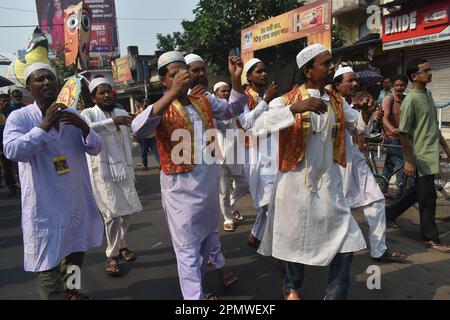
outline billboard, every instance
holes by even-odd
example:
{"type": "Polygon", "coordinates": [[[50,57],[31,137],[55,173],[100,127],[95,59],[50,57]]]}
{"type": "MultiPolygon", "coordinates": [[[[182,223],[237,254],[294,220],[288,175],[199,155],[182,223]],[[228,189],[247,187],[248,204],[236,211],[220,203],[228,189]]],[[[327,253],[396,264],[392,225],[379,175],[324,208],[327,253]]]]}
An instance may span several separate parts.
{"type": "MultiPolygon", "coordinates": [[[[91,16],[90,55],[89,68],[110,68],[112,59],[113,60],[119,56],[115,2],[114,0],[84,0],[89,9],[91,16]]],[[[36,6],[38,14],[38,19],[40,28],[47,36],[49,40],[49,45],[52,57],[65,52],[64,19],[64,10],[70,6],[79,4],[80,0],[36,0],[36,6]]]]}
{"type": "MultiPolygon", "coordinates": [[[[329,33],[331,36],[331,9],[328,1],[317,1],[309,5],[285,13],[250,27],[241,31],[241,38],[242,40],[241,47],[244,54],[302,38],[306,37],[310,38],[320,34],[329,33]]],[[[325,37],[323,44],[331,50],[331,37],[325,37]]]]}
{"type": "Polygon", "coordinates": [[[126,56],[119,58],[112,62],[112,69],[113,73],[114,81],[117,85],[121,85],[128,84],[128,83],[133,82],[133,78],[129,63],[129,56],[126,56]]]}

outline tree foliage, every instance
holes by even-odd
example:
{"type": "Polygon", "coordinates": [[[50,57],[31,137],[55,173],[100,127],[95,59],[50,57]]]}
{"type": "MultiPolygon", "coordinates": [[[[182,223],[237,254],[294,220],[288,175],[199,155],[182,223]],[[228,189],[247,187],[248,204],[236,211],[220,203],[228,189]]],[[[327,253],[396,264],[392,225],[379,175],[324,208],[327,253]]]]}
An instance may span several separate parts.
{"type": "Polygon", "coordinates": [[[344,39],[346,31],[346,28],[343,27],[335,24],[333,24],[332,44],[333,49],[334,48],[338,48],[341,47],[345,45],[345,39],[344,39]]]}
{"type": "Polygon", "coordinates": [[[214,72],[224,74],[226,70],[226,60],[230,50],[235,47],[240,47],[241,37],[241,30],[255,24],[299,7],[303,5],[304,1],[290,0],[200,0],[193,12],[196,15],[194,21],[183,21],[182,24],[184,31],[183,33],[178,32],[166,35],[158,34],[158,49],[164,51],[175,50],[195,52],[201,55],[209,64],[213,69],[214,72]]]}

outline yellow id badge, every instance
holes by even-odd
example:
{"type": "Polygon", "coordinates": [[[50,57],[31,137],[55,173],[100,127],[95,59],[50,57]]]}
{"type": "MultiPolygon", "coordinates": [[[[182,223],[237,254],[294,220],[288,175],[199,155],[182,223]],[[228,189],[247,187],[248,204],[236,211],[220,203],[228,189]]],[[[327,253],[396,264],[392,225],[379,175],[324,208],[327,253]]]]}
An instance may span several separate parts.
{"type": "Polygon", "coordinates": [[[60,175],[65,174],[70,172],[70,170],[68,166],[66,157],[64,156],[60,156],[62,157],[55,157],[53,160],[55,168],[57,175],[60,175]]]}

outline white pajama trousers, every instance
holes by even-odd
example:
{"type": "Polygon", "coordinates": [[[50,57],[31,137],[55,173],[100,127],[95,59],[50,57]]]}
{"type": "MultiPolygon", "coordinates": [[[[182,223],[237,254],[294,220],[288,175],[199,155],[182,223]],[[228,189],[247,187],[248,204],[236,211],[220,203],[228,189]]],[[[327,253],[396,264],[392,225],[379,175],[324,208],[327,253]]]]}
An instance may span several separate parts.
{"type": "Polygon", "coordinates": [[[362,209],[367,223],[369,227],[369,240],[372,258],[379,258],[385,253],[387,249],[385,235],[386,227],[385,200],[383,199],[371,203],[361,208],[362,209]]]}
{"type": "Polygon", "coordinates": [[[125,216],[119,217],[111,219],[107,219],[104,217],[105,232],[105,236],[107,241],[106,256],[109,258],[117,257],[119,254],[119,250],[127,247],[125,238],[130,224],[130,214],[125,216]]]}
{"type": "Polygon", "coordinates": [[[234,175],[230,167],[224,164],[221,167],[221,191],[219,197],[220,206],[222,214],[224,218],[225,223],[230,223],[234,221],[233,213],[235,212],[235,204],[244,196],[249,192],[249,189],[245,175],[234,175]],[[235,187],[233,190],[233,180],[235,183],[235,187]]]}

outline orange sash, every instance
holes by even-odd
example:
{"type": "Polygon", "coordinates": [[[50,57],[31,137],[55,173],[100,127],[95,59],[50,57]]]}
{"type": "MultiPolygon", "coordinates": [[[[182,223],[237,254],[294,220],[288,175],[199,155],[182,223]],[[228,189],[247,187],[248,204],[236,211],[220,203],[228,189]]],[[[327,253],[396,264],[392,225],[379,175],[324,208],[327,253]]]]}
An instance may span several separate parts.
{"type": "MultiPolygon", "coordinates": [[[[294,125],[281,131],[280,132],[279,161],[279,168],[281,172],[295,171],[298,163],[304,159],[308,143],[310,138],[311,126],[311,112],[307,112],[303,114],[296,114],[294,125]]],[[[337,94],[333,92],[327,92],[331,100],[331,104],[335,118],[335,123],[332,130],[333,146],[333,153],[334,161],[341,166],[346,167],[345,141],[345,119],[342,98],[337,94]]],[[[304,85],[300,87],[296,87],[290,92],[283,96],[285,106],[289,106],[301,101],[310,97],[304,85]]]]}
{"type": "MultiPolygon", "coordinates": [[[[156,131],[157,146],[161,161],[161,168],[166,175],[181,173],[191,172],[195,166],[196,160],[196,155],[194,130],[194,126],[188,114],[185,109],[179,101],[175,100],[165,113],[156,131]],[[189,131],[191,139],[190,143],[191,151],[191,162],[186,164],[174,164],[171,158],[171,154],[174,147],[180,143],[187,142],[183,141],[172,141],[172,135],[176,129],[185,129],[189,131]]],[[[211,104],[206,96],[188,96],[189,100],[200,116],[202,120],[205,130],[214,129],[215,127],[212,114],[211,104]]],[[[213,138],[208,144],[213,143],[217,143],[217,140],[213,138]]]]}

